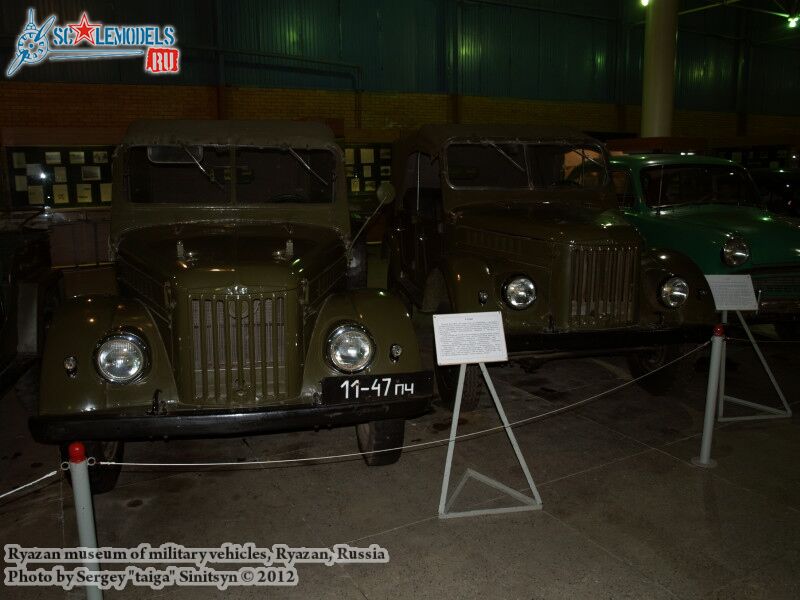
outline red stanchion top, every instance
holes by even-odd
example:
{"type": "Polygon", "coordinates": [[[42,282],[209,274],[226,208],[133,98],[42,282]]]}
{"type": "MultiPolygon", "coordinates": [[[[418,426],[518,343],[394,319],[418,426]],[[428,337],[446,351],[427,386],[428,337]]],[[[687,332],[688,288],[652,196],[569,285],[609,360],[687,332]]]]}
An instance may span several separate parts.
{"type": "Polygon", "coordinates": [[[713,335],[716,337],[723,337],[725,334],[725,329],[723,324],[718,324],[714,326],[713,335]]]}
{"type": "Polygon", "coordinates": [[[69,445],[68,449],[68,453],[70,462],[74,463],[78,463],[82,462],[86,460],[85,449],[84,444],[80,442],[74,442],[69,445]]]}

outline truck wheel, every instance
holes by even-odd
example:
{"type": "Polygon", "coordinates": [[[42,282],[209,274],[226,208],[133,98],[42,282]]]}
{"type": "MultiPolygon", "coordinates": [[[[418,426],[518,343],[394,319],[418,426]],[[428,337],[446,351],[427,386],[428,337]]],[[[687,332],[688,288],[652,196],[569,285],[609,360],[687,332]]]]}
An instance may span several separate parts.
{"type": "Polygon", "coordinates": [[[368,466],[380,466],[393,464],[397,462],[401,456],[404,439],[404,433],[405,419],[388,419],[359,424],[355,427],[359,450],[368,466]]]}
{"type": "Polygon", "coordinates": [[[650,375],[653,371],[683,355],[692,346],[678,345],[666,345],[647,349],[627,357],[628,366],[632,377],[636,378],[648,375],[636,383],[653,396],[664,396],[684,385],[691,372],[693,364],[691,359],[680,360],[650,375]]]}
{"type": "MultiPolygon", "coordinates": [[[[439,396],[446,407],[450,410],[454,410],[456,397],[459,370],[460,366],[452,366],[442,367],[435,363],[434,368],[439,396]]],[[[479,368],[474,365],[468,365],[466,369],[462,395],[461,412],[470,412],[476,410],[479,404],[480,394],[482,387],[482,378],[479,368]]]]}
{"type": "MultiPolygon", "coordinates": [[[[116,486],[121,470],[121,466],[115,465],[111,466],[95,465],[89,467],[90,488],[93,494],[101,494],[109,492],[116,486]]],[[[100,442],[95,441],[84,443],[87,457],[93,457],[98,461],[102,460],[119,462],[123,459],[124,451],[124,443],[120,441],[108,441],[100,442]]],[[[69,461],[67,444],[60,446],[62,461],[69,461]]],[[[68,482],[72,484],[69,470],[66,474],[68,482]]]]}

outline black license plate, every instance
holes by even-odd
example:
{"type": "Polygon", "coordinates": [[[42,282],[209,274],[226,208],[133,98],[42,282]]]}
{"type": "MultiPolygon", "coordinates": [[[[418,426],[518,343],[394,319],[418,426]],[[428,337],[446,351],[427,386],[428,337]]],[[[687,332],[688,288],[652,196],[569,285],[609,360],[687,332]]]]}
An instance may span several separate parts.
{"type": "Polygon", "coordinates": [[[432,372],[417,372],[404,374],[328,377],[322,380],[322,395],[325,403],[374,401],[419,398],[429,397],[433,394],[432,372]]]}

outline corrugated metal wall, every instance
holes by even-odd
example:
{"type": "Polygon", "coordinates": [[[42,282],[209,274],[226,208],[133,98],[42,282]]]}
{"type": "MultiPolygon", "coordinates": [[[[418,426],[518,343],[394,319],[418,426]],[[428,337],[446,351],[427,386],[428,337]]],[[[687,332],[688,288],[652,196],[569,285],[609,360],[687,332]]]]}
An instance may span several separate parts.
{"type": "MultiPolygon", "coordinates": [[[[86,9],[93,21],[124,24],[169,23],[175,26],[182,51],[182,74],[157,80],[166,83],[353,89],[467,94],[557,100],[640,103],[644,13],[637,0],[570,0],[375,0],[138,0],[134,2],[93,0],[4,0],[0,5],[0,40],[9,57],[28,5],[35,5],[39,21],[54,12],[62,23],[75,20],[86,9]],[[222,60],[213,48],[226,50],[222,60]]],[[[746,110],[756,113],[800,114],[800,33],[791,33],[779,18],[727,7],[685,15],[680,20],[676,82],[676,105],[685,109],[746,110]],[[740,90],[738,74],[743,68],[749,84],[740,90]]],[[[23,68],[16,77],[21,80],[126,83],[154,82],[143,72],[141,59],[50,64],[23,68]]],[[[703,0],[682,0],[681,9],[702,5],[703,0]]]]}

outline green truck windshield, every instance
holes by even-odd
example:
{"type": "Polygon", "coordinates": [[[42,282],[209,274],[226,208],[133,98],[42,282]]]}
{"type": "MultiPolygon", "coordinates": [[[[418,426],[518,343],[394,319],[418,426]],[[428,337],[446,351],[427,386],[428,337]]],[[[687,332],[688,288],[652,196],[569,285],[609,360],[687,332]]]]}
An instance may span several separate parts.
{"type": "Polygon", "coordinates": [[[452,186],[458,188],[510,189],[553,188],[561,187],[594,188],[604,185],[608,180],[606,159],[598,147],[586,145],[525,143],[485,140],[474,143],[451,143],[447,149],[447,177],[452,186]]]}
{"type": "Polygon", "coordinates": [[[712,204],[755,205],[759,203],[758,195],[751,181],[743,169],[730,166],[712,166],[695,165],[691,166],[668,166],[647,168],[641,171],[642,192],[646,204],[651,207],[666,206],[712,204]]]}
{"type": "Polygon", "coordinates": [[[131,201],[137,203],[192,204],[204,205],[237,203],[242,204],[287,203],[330,203],[334,200],[336,157],[331,151],[319,149],[265,148],[213,146],[167,146],[133,147],[127,151],[126,178],[131,201]],[[234,175],[236,184],[232,190],[234,175]]]}

